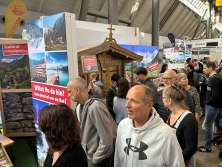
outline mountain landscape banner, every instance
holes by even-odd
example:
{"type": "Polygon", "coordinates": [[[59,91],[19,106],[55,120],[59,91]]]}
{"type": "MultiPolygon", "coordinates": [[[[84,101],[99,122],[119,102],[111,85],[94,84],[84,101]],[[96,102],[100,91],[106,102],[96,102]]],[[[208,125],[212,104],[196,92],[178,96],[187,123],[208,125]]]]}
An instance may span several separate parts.
{"type": "MultiPolygon", "coordinates": [[[[67,35],[70,40],[71,32],[66,30],[70,26],[71,22],[71,14],[65,13],[61,13],[35,20],[26,24],[29,57],[30,67],[30,75],[31,79],[32,93],[33,105],[35,109],[35,122],[37,142],[37,150],[38,160],[39,166],[43,166],[44,161],[48,150],[48,146],[43,133],[38,129],[38,116],[42,109],[46,106],[51,104],[55,104],[64,103],[70,107],[70,100],[68,96],[67,88],[67,84],[69,80],[68,56],[69,51],[71,51],[67,49],[67,35]]],[[[70,44],[72,53],[77,53],[76,50],[72,52],[76,47],[70,44]]],[[[76,55],[72,54],[69,54],[72,58],[76,55]]],[[[75,16],[74,16],[72,21],[75,22],[75,16]]],[[[73,25],[72,30],[76,29],[73,25]]]]}
{"type": "Polygon", "coordinates": [[[4,89],[30,89],[31,87],[30,74],[29,61],[29,57],[27,51],[27,44],[15,44],[11,45],[0,45],[0,74],[1,88],[4,89]]]}
{"type": "MultiPolygon", "coordinates": [[[[158,76],[159,72],[158,70],[159,62],[158,64],[159,59],[158,52],[159,52],[159,48],[156,46],[149,46],[133,45],[129,45],[121,44],[120,46],[139,55],[143,56],[143,60],[141,62],[135,61],[134,62],[134,70],[139,67],[143,67],[147,69],[149,77],[153,77],[158,76]]],[[[126,79],[127,77],[130,82],[131,80],[131,66],[130,64],[126,64],[126,79]]],[[[134,81],[136,82],[136,80],[134,77],[134,81]]]]}

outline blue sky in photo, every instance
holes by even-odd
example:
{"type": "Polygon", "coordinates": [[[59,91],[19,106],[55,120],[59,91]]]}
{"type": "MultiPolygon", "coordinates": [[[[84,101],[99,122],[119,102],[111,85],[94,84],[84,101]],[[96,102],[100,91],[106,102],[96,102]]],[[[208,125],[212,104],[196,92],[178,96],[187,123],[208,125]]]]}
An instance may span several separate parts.
{"type": "Polygon", "coordinates": [[[36,20],[35,20],[31,22],[25,23],[28,24],[34,24],[41,28],[43,28],[42,19],[38,19],[36,20]]]}
{"type": "Polygon", "coordinates": [[[134,50],[132,51],[137,52],[142,52],[147,53],[148,52],[152,53],[157,50],[158,52],[159,48],[156,46],[148,46],[134,45],[134,50]]]}
{"type": "Polygon", "coordinates": [[[49,27],[47,26],[52,27],[53,27],[54,24],[58,18],[62,16],[63,13],[61,13],[53,15],[43,18],[43,23],[44,27],[49,27]]]}
{"type": "Polygon", "coordinates": [[[31,59],[36,60],[40,60],[45,58],[45,53],[43,52],[39,53],[29,53],[30,60],[31,59]]]}
{"type": "Polygon", "coordinates": [[[133,52],[133,45],[120,44],[120,46],[128,50],[133,52]]]}
{"type": "Polygon", "coordinates": [[[67,52],[46,52],[46,60],[47,68],[49,68],[58,66],[62,65],[63,66],[67,66],[68,64],[67,52]]]}

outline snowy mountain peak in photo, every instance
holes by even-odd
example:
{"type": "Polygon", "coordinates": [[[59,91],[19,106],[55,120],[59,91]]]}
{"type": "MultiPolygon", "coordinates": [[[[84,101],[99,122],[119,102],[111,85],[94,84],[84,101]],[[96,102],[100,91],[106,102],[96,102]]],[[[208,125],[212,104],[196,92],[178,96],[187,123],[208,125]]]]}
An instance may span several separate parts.
{"type": "Polygon", "coordinates": [[[11,63],[14,59],[3,58],[2,61],[6,63],[11,63]]]}

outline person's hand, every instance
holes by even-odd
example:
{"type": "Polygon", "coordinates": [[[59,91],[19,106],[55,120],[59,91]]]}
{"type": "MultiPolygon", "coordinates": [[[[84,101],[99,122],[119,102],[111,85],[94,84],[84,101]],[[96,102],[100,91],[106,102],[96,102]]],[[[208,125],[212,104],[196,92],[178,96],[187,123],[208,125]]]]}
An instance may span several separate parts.
{"type": "Polygon", "coordinates": [[[200,113],[195,113],[195,117],[198,123],[199,123],[200,113]]]}

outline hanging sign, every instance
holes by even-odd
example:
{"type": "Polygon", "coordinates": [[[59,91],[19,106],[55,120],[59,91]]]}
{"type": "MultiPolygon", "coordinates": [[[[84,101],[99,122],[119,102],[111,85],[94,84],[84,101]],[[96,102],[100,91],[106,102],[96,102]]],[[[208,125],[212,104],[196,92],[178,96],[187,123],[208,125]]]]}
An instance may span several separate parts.
{"type": "Polygon", "coordinates": [[[8,6],[6,10],[5,17],[5,32],[6,38],[11,38],[13,37],[16,30],[18,26],[19,26],[25,15],[27,10],[26,5],[20,0],[13,0],[8,6]]]}
{"type": "Polygon", "coordinates": [[[172,44],[175,44],[175,38],[173,34],[171,33],[169,33],[168,36],[168,38],[172,44]]]}
{"type": "Polygon", "coordinates": [[[83,73],[89,73],[98,71],[98,68],[97,59],[96,55],[83,55],[82,57],[81,55],[82,67],[83,73]]]}

